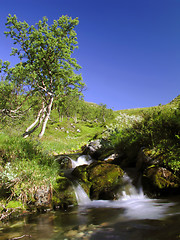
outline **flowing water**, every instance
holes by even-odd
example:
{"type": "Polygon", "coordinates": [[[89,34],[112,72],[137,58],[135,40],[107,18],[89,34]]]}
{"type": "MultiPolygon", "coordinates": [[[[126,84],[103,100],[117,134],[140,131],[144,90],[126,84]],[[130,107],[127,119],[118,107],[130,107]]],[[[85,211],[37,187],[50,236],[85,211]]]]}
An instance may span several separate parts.
{"type": "MultiPolygon", "coordinates": [[[[42,214],[33,214],[16,219],[0,225],[0,240],[12,239],[11,240],[19,239],[28,240],[26,239],[37,240],[74,240],[78,239],[91,240],[103,240],[107,239],[120,240],[175,240],[180,239],[180,196],[176,196],[166,199],[150,199],[144,195],[142,189],[139,187],[138,189],[133,186],[129,177],[125,174],[124,181],[125,185],[120,192],[119,199],[115,201],[101,200],[97,200],[91,201],[80,185],[76,183],[74,188],[79,206],[77,207],[72,207],[65,211],[60,210],[53,212],[49,212],[42,214]]],[[[75,160],[73,167],[82,164],[88,164],[92,160],[86,157],[82,157],[76,162],[75,160]]]]}

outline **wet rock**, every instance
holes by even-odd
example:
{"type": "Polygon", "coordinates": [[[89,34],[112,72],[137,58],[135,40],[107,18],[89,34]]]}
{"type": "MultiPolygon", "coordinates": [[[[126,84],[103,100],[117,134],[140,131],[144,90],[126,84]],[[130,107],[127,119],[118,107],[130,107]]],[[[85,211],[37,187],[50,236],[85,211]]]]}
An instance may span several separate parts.
{"type": "Polygon", "coordinates": [[[56,181],[56,184],[54,185],[52,201],[53,207],[55,208],[57,207],[66,208],[71,205],[77,205],[76,197],[74,191],[73,186],[71,181],[65,177],[61,177],[59,176],[56,181]]]}
{"type": "Polygon", "coordinates": [[[50,206],[51,200],[51,188],[48,186],[42,186],[41,188],[37,189],[34,196],[35,202],[36,203],[34,203],[37,208],[40,209],[48,208],[50,206]]]}
{"type": "Polygon", "coordinates": [[[106,200],[107,199],[111,200],[116,199],[116,194],[119,187],[123,182],[122,178],[124,173],[122,169],[120,167],[113,164],[110,164],[106,162],[95,162],[89,165],[83,165],[76,168],[74,170],[72,173],[81,183],[81,184],[86,192],[90,197],[92,199],[102,199],[106,200]]]}
{"type": "Polygon", "coordinates": [[[156,166],[152,166],[152,167],[147,168],[144,172],[142,180],[143,184],[144,192],[148,194],[164,195],[168,194],[172,192],[179,192],[180,188],[180,178],[174,175],[172,172],[165,168],[156,166]]]}
{"type": "Polygon", "coordinates": [[[71,230],[64,234],[66,237],[75,237],[77,235],[78,231],[76,230],[71,230]]]}
{"type": "Polygon", "coordinates": [[[109,156],[104,159],[104,160],[110,162],[112,162],[120,156],[116,153],[112,153],[114,154],[108,155],[109,156]]]}
{"type": "Polygon", "coordinates": [[[60,169],[63,170],[72,168],[72,162],[70,157],[66,156],[60,156],[56,158],[56,162],[57,160],[60,165],[60,169]]]}
{"type": "Polygon", "coordinates": [[[80,225],[78,228],[79,231],[85,231],[87,229],[87,225],[80,225]]]}
{"type": "Polygon", "coordinates": [[[96,159],[100,159],[98,158],[102,155],[100,154],[103,154],[104,150],[102,147],[102,140],[98,139],[94,141],[91,141],[89,145],[87,145],[83,151],[84,156],[85,155],[89,155],[93,158],[96,159]]]}

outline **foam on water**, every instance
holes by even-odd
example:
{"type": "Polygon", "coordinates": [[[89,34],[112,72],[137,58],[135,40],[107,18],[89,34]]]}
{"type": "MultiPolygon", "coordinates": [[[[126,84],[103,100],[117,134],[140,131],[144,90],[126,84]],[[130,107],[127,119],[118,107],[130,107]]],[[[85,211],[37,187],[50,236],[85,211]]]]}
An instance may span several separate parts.
{"type": "Polygon", "coordinates": [[[136,188],[132,185],[128,192],[124,191],[121,192],[121,195],[118,200],[111,201],[109,200],[93,200],[91,201],[83,189],[79,184],[75,189],[76,196],[77,200],[79,206],[86,208],[120,208],[124,210],[123,215],[125,218],[130,219],[160,219],[164,217],[168,214],[168,208],[175,204],[171,203],[167,203],[162,201],[163,200],[151,199],[149,198],[144,195],[142,190],[136,190],[136,188]]]}
{"type": "Polygon", "coordinates": [[[71,159],[72,164],[72,168],[74,168],[78,166],[86,164],[86,165],[90,165],[88,164],[92,163],[92,160],[90,156],[88,155],[82,155],[78,157],[76,161],[71,159]]]}
{"type": "MultiPolygon", "coordinates": [[[[106,200],[93,200],[91,201],[81,185],[76,182],[74,188],[75,193],[78,204],[81,208],[116,208],[123,209],[123,216],[128,219],[160,219],[164,217],[168,214],[168,208],[175,204],[171,203],[167,203],[160,200],[155,199],[151,199],[144,195],[141,185],[137,188],[132,184],[132,181],[126,173],[124,176],[124,183],[121,187],[119,193],[119,199],[114,201],[106,200]]],[[[89,164],[93,161],[89,156],[85,155],[81,155],[76,161],[72,161],[73,168],[85,164],[89,164]]]]}

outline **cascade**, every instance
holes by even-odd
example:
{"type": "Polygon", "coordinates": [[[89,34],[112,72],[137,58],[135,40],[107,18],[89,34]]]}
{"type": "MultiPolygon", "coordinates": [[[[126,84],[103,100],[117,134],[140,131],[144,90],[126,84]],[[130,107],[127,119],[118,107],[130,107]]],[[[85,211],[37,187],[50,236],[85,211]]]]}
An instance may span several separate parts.
{"type": "Polygon", "coordinates": [[[82,155],[78,157],[76,161],[71,159],[72,164],[72,168],[74,168],[81,165],[88,164],[88,166],[91,162],[92,164],[92,158],[88,155],[82,155]]]}
{"type": "Polygon", "coordinates": [[[74,185],[74,189],[78,205],[86,205],[91,203],[91,201],[86,193],[79,183],[76,182],[74,185]]]}
{"type": "Polygon", "coordinates": [[[123,184],[121,188],[119,190],[119,199],[122,200],[126,200],[136,198],[140,199],[144,199],[145,198],[142,187],[140,183],[139,182],[137,187],[135,187],[132,183],[132,179],[125,173],[123,177],[123,184]]]}
{"type": "MultiPolygon", "coordinates": [[[[124,213],[123,216],[129,219],[158,219],[163,217],[168,207],[172,206],[174,204],[163,203],[156,199],[150,199],[144,195],[140,182],[137,188],[132,184],[132,180],[125,172],[123,181],[124,183],[119,190],[119,196],[118,200],[111,201],[109,200],[90,200],[88,196],[84,190],[78,182],[72,179],[74,185],[74,189],[77,201],[79,206],[86,208],[113,208],[124,209],[124,213]]],[[[93,160],[88,156],[82,155],[76,161],[72,160],[72,164],[73,168],[85,164],[90,164],[93,160]]]]}

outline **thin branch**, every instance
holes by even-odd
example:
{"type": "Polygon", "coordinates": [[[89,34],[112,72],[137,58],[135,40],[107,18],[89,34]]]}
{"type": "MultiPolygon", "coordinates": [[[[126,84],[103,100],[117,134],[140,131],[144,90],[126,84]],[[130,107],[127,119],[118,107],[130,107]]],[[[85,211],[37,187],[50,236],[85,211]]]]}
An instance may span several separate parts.
{"type": "Polygon", "coordinates": [[[31,238],[33,236],[29,235],[22,235],[22,236],[9,239],[10,240],[14,240],[21,239],[25,237],[27,237],[31,238]]]}

